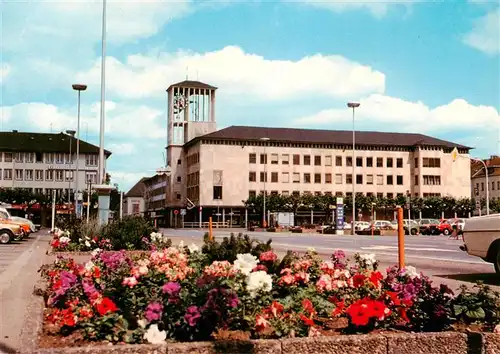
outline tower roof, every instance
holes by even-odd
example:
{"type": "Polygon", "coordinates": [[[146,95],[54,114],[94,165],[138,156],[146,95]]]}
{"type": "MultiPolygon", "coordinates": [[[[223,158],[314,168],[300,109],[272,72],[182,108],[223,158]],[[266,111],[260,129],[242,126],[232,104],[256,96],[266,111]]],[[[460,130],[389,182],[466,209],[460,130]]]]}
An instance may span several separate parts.
{"type": "Polygon", "coordinates": [[[174,86],[177,87],[195,88],[200,89],[212,89],[216,91],[217,87],[206,84],[199,81],[187,80],[185,80],[180,82],[173,84],[168,87],[167,91],[170,91],[174,86]]]}

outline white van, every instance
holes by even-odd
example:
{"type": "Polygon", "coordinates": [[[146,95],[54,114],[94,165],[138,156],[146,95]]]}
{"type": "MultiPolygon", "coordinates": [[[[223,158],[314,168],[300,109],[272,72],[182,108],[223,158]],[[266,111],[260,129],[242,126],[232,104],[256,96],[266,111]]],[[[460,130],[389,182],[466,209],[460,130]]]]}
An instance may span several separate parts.
{"type": "Polygon", "coordinates": [[[464,245],[459,248],[471,255],[479,257],[485,261],[494,264],[496,272],[500,275],[500,214],[495,214],[486,216],[474,217],[466,220],[463,230],[464,245]]]}

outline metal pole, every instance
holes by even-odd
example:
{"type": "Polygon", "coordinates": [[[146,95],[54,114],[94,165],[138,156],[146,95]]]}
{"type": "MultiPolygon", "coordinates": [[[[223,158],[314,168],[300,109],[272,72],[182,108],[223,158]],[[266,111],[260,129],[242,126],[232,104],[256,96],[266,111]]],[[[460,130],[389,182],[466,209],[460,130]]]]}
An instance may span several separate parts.
{"type": "Polygon", "coordinates": [[[55,213],[56,201],[56,191],[54,188],[52,191],[52,226],[52,231],[54,231],[55,227],[55,217],[56,211],[55,213]]]}
{"type": "Polygon", "coordinates": [[[352,209],[353,207],[352,213],[353,215],[352,220],[352,227],[351,234],[355,236],[356,209],[355,198],[356,200],[355,187],[356,178],[355,173],[355,162],[356,164],[355,157],[355,109],[354,107],[352,108],[353,114],[353,118],[352,116],[353,121],[352,124],[353,128],[352,129],[353,142],[352,149],[353,147],[352,156],[352,209]]]}
{"type": "Polygon", "coordinates": [[[105,120],[105,68],[106,46],[106,0],[103,0],[102,25],[102,47],[101,70],[101,93],[100,116],[100,140],[99,163],[99,177],[98,183],[104,183],[104,142],[105,120]]]}
{"type": "Polygon", "coordinates": [[[315,224],[314,223],[314,213],[312,207],[311,210],[311,215],[310,213],[311,221],[311,225],[315,224]]]}
{"type": "Polygon", "coordinates": [[[89,183],[88,193],[87,200],[87,209],[86,220],[88,224],[89,222],[89,217],[90,205],[91,187],[91,183],[89,183]]]}
{"type": "Polygon", "coordinates": [[[263,218],[264,218],[263,222],[263,226],[264,228],[267,227],[266,212],[266,190],[267,170],[267,163],[266,146],[264,146],[264,154],[265,158],[264,163],[265,161],[264,168],[264,187],[263,206],[263,218]]]}
{"type": "MultiPolygon", "coordinates": [[[[71,166],[72,154],[72,148],[71,143],[72,143],[71,139],[72,137],[70,135],[69,140],[69,153],[70,167],[69,172],[72,172],[71,166]]],[[[70,198],[71,196],[71,179],[68,178],[68,204],[72,203],[71,202],[70,198]]],[[[76,206],[75,208],[75,214],[76,212],[76,206]]]]}
{"type": "MultiPolygon", "coordinates": [[[[76,157],[76,170],[74,195],[75,201],[75,212],[78,212],[78,197],[77,199],[79,188],[79,147],[80,139],[79,141],[80,120],[80,96],[81,92],[82,91],[78,90],[78,104],[77,125],[77,136],[76,157]]],[[[77,218],[82,216],[77,214],[77,218]]]]}
{"type": "Polygon", "coordinates": [[[248,208],[245,208],[245,229],[248,229],[248,208]]]}
{"type": "Polygon", "coordinates": [[[486,214],[489,215],[489,183],[488,172],[486,164],[483,160],[480,161],[483,163],[485,171],[486,192],[486,214]]]}
{"type": "Polygon", "coordinates": [[[202,229],[202,208],[200,205],[199,212],[199,228],[202,229]]]}
{"type": "Polygon", "coordinates": [[[120,221],[122,219],[123,215],[123,192],[120,192],[120,210],[119,208],[120,215],[119,213],[120,217],[120,221]]]}

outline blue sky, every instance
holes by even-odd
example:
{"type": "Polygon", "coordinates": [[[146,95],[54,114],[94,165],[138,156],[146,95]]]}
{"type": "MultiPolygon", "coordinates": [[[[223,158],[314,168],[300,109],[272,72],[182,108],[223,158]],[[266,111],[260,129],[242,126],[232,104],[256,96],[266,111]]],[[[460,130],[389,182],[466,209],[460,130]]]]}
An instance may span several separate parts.
{"type": "MultiPolygon", "coordinates": [[[[332,129],[350,129],[350,112],[344,107],[347,100],[361,101],[356,124],[359,130],[404,131],[420,132],[475,147],[474,155],[484,157],[499,152],[500,106],[500,9],[497,1],[415,2],[393,0],[386,3],[375,1],[298,1],[292,2],[266,1],[154,1],[108,0],[107,93],[106,147],[113,152],[108,167],[114,181],[126,189],[143,175],[151,175],[163,162],[163,153],[166,142],[166,87],[188,76],[218,87],[217,116],[218,128],[233,125],[262,125],[332,129]]],[[[90,89],[82,96],[81,137],[97,144],[99,123],[101,2],[68,0],[64,2],[2,2],[1,73],[1,128],[48,132],[74,129],[76,125],[76,95],[71,89],[71,83],[87,83],[90,89]]]]}

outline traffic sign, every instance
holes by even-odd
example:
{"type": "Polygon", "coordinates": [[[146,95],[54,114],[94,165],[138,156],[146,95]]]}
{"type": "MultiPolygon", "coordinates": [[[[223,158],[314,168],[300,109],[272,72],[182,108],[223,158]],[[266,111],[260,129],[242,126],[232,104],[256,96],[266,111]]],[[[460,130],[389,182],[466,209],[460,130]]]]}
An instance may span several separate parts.
{"type": "Polygon", "coordinates": [[[181,216],[185,216],[186,214],[186,209],[181,209],[180,214],[181,216]]]}
{"type": "Polygon", "coordinates": [[[176,215],[179,214],[179,210],[174,210],[174,214],[176,215]]]}

